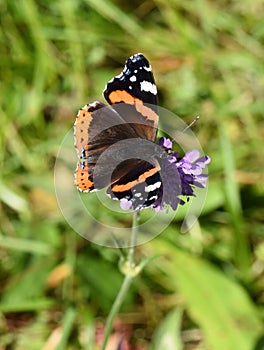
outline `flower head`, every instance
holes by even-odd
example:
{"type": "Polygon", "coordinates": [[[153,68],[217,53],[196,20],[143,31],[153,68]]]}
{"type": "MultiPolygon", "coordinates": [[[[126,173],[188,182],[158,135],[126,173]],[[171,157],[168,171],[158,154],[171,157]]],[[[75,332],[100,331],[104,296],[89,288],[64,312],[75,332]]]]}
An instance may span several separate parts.
{"type": "MultiPolygon", "coordinates": [[[[156,211],[160,211],[164,209],[164,206],[169,205],[174,210],[176,210],[179,204],[185,204],[183,197],[195,196],[194,189],[196,187],[205,188],[208,175],[202,173],[206,165],[210,163],[210,158],[207,156],[200,157],[200,154],[198,150],[193,150],[188,152],[180,159],[178,159],[178,152],[174,153],[166,158],[160,160],[162,184],[158,194],[158,198],[156,202],[151,205],[156,211]]],[[[172,150],[172,143],[169,139],[161,138],[159,144],[168,150],[172,150]]]]}

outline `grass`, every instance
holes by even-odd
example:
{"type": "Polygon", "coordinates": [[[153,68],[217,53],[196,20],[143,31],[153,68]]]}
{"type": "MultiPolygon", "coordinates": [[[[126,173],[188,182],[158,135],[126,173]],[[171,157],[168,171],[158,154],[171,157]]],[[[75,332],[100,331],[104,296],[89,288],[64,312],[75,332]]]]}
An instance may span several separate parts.
{"type": "MultiPolygon", "coordinates": [[[[160,105],[180,116],[188,124],[198,115],[202,116],[193,129],[204,150],[212,159],[209,169],[210,179],[206,203],[200,220],[187,235],[180,234],[180,221],[174,220],[161,235],[137,249],[137,255],[147,258],[160,253],[158,258],[147,265],[141,275],[136,278],[114,327],[113,337],[124,333],[130,344],[141,349],[166,349],[166,338],[179,349],[241,350],[262,349],[261,341],[256,345],[263,329],[264,247],[263,243],[264,231],[263,145],[264,125],[263,98],[264,92],[263,1],[184,1],[147,0],[142,2],[95,0],[59,0],[55,2],[24,0],[16,2],[6,0],[0,3],[1,28],[0,141],[1,180],[0,185],[0,277],[1,281],[0,324],[0,349],[97,349],[102,328],[122,281],[118,266],[119,255],[115,249],[101,247],[82,238],[70,227],[58,208],[53,183],[54,164],[62,140],[73,124],[77,110],[85,104],[100,99],[105,83],[120,71],[126,58],[135,52],[143,52],[151,62],[160,94],[160,105]]],[[[131,219],[101,206],[97,212],[97,202],[92,198],[93,211],[104,221],[126,227],[131,219]]],[[[71,180],[72,171],[60,173],[62,186],[71,180]]],[[[87,228],[97,235],[104,234],[103,228],[87,224],[87,228]]]]}

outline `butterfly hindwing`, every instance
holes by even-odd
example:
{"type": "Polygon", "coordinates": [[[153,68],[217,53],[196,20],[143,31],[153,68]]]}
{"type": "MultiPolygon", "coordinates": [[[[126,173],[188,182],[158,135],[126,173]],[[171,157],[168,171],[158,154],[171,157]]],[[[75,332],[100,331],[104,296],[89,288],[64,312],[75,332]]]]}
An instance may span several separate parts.
{"type": "Polygon", "coordinates": [[[78,157],[82,159],[82,162],[78,163],[75,176],[75,184],[79,190],[88,192],[91,189],[100,189],[110,184],[109,180],[106,179],[107,170],[111,164],[111,153],[108,158],[104,157],[104,162],[98,163],[100,156],[112,145],[118,145],[118,141],[134,138],[138,137],[133,128],[122,119],[119,114],[110,107],[96,101],[90,105],[86,105],[82,108],[78,112],[74,126],[75,148],[76,148],[78,157]],[[93,175],[95,167],[97,163],[97,181],[95,188],[94,183],[93,175]],[[83,184],[84,179],[89,182],[86,189],[83,184]]]}
{"type": "MultiPolygon", "coordinates": [[[[116,182],[112,183],[111,187],[108,188],[107,192],[110,197],[114,199],[119,199],[119,200],[124,198],[131,202],[133,210],[135,209],[149,206],[158,199],[158,192],[161,185],[160,172],[159,174],[160,168],[158,163],[155,165],[149,162],[139,159],[135,159],[133,168],[116,182]]],[[[122,170],[122,165],[126,170],[129,165],[127,160],[127,162],[121,163],[118,170],[122,170]]]]}

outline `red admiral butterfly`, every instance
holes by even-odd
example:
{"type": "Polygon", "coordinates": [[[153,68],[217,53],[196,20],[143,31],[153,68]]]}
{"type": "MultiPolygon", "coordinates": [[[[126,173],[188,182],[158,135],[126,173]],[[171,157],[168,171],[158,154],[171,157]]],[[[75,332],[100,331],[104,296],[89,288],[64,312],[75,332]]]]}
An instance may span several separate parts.
{"type": "Polygon", "coordinates": [[[79,110],[74,126],[75,147],[78,155],[81,160],[77,165],[75,176],[75,183],[80,192],[89,192],[109,186],[107,193],[114,199],[126,199],[132,202],[132,209],[138,209],[149,206],[157,200],[159,188],[161,187],[160,166],[153,155],[153,149],[156,138],[158,122],[157,105],[157,89],[150,64],[143,54],[139,53],[128,58],[122,73],[109,81],[103,93],[106,100],[111,106],[106,105],[97,101],[86,105],[79,110]],[[110,176],[106,176],[113,161],[117,162],[117,158],[119,162],[110,176]],[[144,157],[135,157],[135,141],[139,150],[143,151],[144,157]],[[123,156],[121,147],[126,141],[126,160],[123,156]],[[130,149],[133,148],[133,154],[128,157],[130,149]],[[148,147],[149,142],[153,147],[148,147]],[[99,158],[104,160],[99,162],[99,158]],[[133,144],[128,143],[132,140],[133,144]]]}

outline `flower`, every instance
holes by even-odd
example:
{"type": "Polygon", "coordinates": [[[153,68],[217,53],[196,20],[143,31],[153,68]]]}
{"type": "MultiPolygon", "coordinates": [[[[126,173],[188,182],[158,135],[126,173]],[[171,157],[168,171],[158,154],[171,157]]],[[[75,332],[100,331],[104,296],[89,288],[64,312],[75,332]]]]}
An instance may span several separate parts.
{"type": "Polygon", "coordinates": [[[126,210],[132,209],[131,208],[133,203],[129,200],[127,198],[124,198],[120,199],[120,205],[121,209],[126,210]]]}
{"type": "Polygon", "coordinates": [[[194,187],[205,188],[208,176],[209,175],[203,174],[203,170],[210,162],[210,158],[207,156],[200,157],[200,154],[198,150],[193,150],[189,151],[180,159],[178,159],[178,153],[169,154],[172,148],[172,144],[171,140],[162,137],[159,141],[159,145],[166,149],[168,152],[168,157],[160,159],[162,185],[159,191],[157,201],[151,205],[157,211],[162,211],[164,207],[169,205],[174,210],[176,210],[179,204],[184,204],[185,202],[182,197],[195,196],[194,187]]]}
{"type": "Polygon", "coordinates": [[[159,140],[159,145],[163,147],[167,150],[171,150],[172,148],[172,142],[169,138],[161,137],[159,140]]]}

